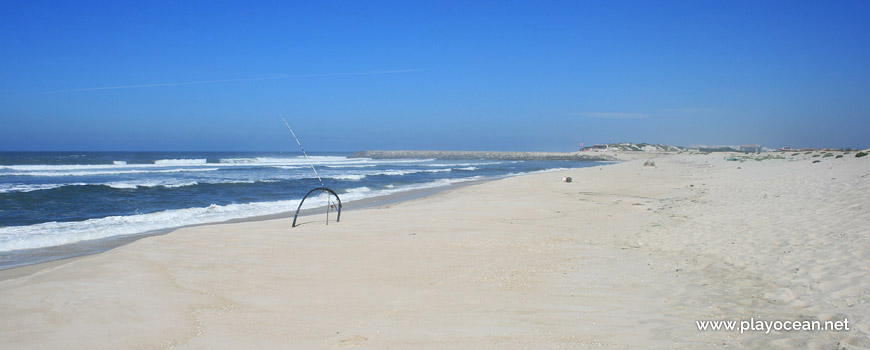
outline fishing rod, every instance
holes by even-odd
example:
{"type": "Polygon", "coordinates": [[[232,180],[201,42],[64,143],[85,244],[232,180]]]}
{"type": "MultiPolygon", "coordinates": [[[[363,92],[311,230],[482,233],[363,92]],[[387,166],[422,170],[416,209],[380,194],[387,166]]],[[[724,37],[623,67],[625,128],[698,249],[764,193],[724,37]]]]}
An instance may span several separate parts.
{"type": "Polygon", "coordinates": [[[290,132],[308,162],[319,181],[321,186],[325,186],[324,182],[318,173],[314,165],[311,161],[303,147],[292,129],[286,119],[282,117],[284,123],[290,132]]]}
{"type": "Polygon", "coordinates": [[[342,204],[340,198],[336,192],[326,187],[322,179],[316,169],[313,163],[308,156],[304,148],[287,121],[282,117],[284,123],[290,132],[316,176],[322,186],[311,190],[303,197],[298,206],[291,227],[295,227],[298,216],[305,199],[314,192],[319,191],[323,191],[327,192],[327,201],[326,223],[328,226],[329,218],[329,211],[332,209],[337,209],[337,214],[336,222],[339,222],[341,213],[342,204]],[[337,208],[332,203],[330,194],[336,197],[338,204],[337,208]]]}

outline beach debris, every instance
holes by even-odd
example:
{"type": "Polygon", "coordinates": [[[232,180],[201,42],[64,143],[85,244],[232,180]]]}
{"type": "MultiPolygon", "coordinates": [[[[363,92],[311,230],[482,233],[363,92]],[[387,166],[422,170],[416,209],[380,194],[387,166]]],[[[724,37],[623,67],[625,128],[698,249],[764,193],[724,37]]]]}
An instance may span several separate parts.
{"type": "Polygon", "coordinates": [[[656,167],[655,162],[651,160],[646,160],[648,161],[645,161],[643,165],[645,166],[649,166],[656,167]]]}
{"type": "Polygon", "coordinates": [[[561,178],[561,182],[571,183],[573,181],[572,177],[568,176],[566,176],[561,178]]]}

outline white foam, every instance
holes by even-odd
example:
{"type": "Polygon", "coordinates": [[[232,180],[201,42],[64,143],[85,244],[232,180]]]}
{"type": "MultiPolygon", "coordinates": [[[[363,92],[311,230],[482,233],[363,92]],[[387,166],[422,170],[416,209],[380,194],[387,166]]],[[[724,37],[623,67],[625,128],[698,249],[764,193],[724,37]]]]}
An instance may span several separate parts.
{"type": "Polygon", "coordinates": [[[324,167],[329,168],[358,168],[375,167],[379,165],[377,164],[343,164],[339,165],[324,165],[324,167]]]}
{"type": "MultiPolygon", "coordinates": [[[[136,189],[141,184],[126,183],[124,182],[111,182],[113,183],[108,183],[104,184],[105,186],[118,189],[136,189]]],[[[142,183],[143,187],[154,187],[152,186],[147,186],[143,184],[142,183]]]]}
{"type": "Polygon", "coordinates": [[[166,179],[162,179],[160,180],[147,180],[125,181],[112,182],[96,184],[118,189],[129,189],[162,187],[167,188],[176,188],[199,185],[200,184],[251,184],[259,182],[263,183],[278,182],[282,180],[271,179],[265,180],[243,180],[221,179],[202,179],[198,181],[190,180],[166,179]]]}
{"type": "Polygon", "coordinates": [[[430,173],[449,172],[453,170],[448,168],[449,169],[422,169],[400,170],[387,170],[373,174],[374,175],[379,175],[400,176],[419,173],[425,172],[430,173]]]}
{"type": "Polygon", "coordinates": [[[199,172],[216,171],[220,168],[181,168],[177,169],[149,170],[105,170],[83,171],[37,171],[25,172],[5,173],[0,175],[15,176],[28,176],[51,177],[82,176],[111,175],[137,174],[152,173],[167,173],[190,172],[199,172]]]}
{"type": "Polygon", "coordinates": [[[129,164],[125,161],[114,161],[110,164],[19,165],[0,165],[0,176],[6,175],[15,176],[65,176],[71,172],[78,174],[89,175],[123,174],[119,171],[151,171],[155,168],[177,168],[181,167],[193,169],[199,167],[207,167],[211,169],[217,167],[256,167],[265,166],[280,167],[284,169],[299,169],[309,167],[312,162],[317,167],[354,168],[360,168],[394,164],[401,165],[417,163],[428,167],[432,164],[421,164],[434,161],[433,159],[414,159],[374,160],[367,158],[349,158],[337,156],[318,156],[312,157],[310,162],[301,156],[292,158],[275,158],[267,157],[245,158],[232,158],[220,159],[218,163],[207,163],[207,159],[164,159],[156,160],[151,164],[129,164]],[[87,170],[96,173],[86,173],[87,170]]]}
{"type": "Polygon", "coordinates": [[[86,186],[90,185],[97,186],[104,186],[119,189],[130,189],[159,187],[172,188],[176,188],[199,185],[200,184],[239,184],[266,183],[273,183],[283,181],[279,179],[247,180],[217,179],[201,179],[200,181],[190,180],[168,179],[156,179],[154,180],[142,180],[120,181],[97,183],[67,183],[45,184],[0,184],[0,193],[23,192],[30,192],[34,191],[47,190],[69,186],[86,186]]]}
{"type": "Polygon", "coordinates": [[[372,190],[368,187],[363,186],[363,187],[352,188],[345,190],[348,193],[360,193],[369,192],[372,190]]]}
{"type": "Polygon", "coordinates": [[[119,189],[136,189],[140,187],[149,188],[159,187],[172,188],[176,188],[196,185],[200,182],[195,181],[165,180],[141,180],[137,181],[123,181],[104,183],[100,184],[109,187],[119,189]]]}
{"type": "Polygon", "coordinates": [[[214,205],[203,208],[193,208],[163,211],[154,213],[125,216],[116,216],[73,222],[50,222],[27,226],[0,227],[0,251],[7,251],[55,246],[89,240],[143,233],[156,230],[166,229],[188,225],[223,221],[231,219],[273,214],[290,211],[298,204],[298,200],[250,203],[246,204],[214,205]]]}
{"type": "Polygon", "coordinates": [[[343,174],[339,175],[332,175],[328,177],[336,180],[353,181],[359,181],[365,178],[366,176],[367,175],[357,174],[343,174]]]}
{"type": "Polygon", "coordinates": [[[79,186],[88,185],[85,183],[65,183],[63,184],[0,184],[0,193],[23,192],[30,192],[35,191],[46,190],[68,186],[79,186]]]}
{"type": "Polygon", "coordinates": [[[14,165],[0,166],[0,170],[23,171],[52,171],[75,170],[105,169],[120,169],[124,166],[112,164],[98,164],[100,165],[93,164],[87,165],[79,164],[77,165],[14,165]]]}
{"type": "Polygon", "coordinates": [[[358,163],[359,161],[338,156],[317,156],[307,159],[301,156],[290,158],[261,157],[249,158],[227,158],[218,160],[221,164],[232,165],[307,165],[312,163],[316,165],[352,163],[358,163]]]}
{"type": "Polygon", "coordinates": [[[171,166],[196,165],[207,164],[207,159],[162,159],[160,160],[155,160],[153,164],[166,166],[168,165],[171,166]]]}
{"type": "Polygon", "coordinates": [[[171,184],[162,184],[161,186],[165,187],[166,188],[177,188],[190,186],[194,186],[199,184],[199,182],[195,181],[188,181],[186,182],[182,182],[171,184]]]}

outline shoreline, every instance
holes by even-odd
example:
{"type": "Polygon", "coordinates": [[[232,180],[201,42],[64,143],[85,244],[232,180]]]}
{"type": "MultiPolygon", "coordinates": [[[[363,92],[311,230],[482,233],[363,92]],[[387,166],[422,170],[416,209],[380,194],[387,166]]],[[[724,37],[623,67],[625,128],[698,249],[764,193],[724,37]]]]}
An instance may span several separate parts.
{"type": "MultiPolygon", "coordinates": [[[[71,260],[108,251],[134,242],[145,238],[169,234],[180,229],[203,226],[265,221],[292,218],[295,213],[295,208],[287,211],[273,214],[231,219],[213,222],[187,225],[129,235],[109,237],[105,238],[78,242],[57,246],[7,252],[0,252],[0,281],[10,278],[23,276],[39,270],[27,267],[43,265],[48,267],[55,266],[54,262],[71,260]],[[14,269],[23,269],[30,272],[8,271],[14,269]]],[[[343,203],[343,211],[356,210],[386,206],[427,197],[438,193],[452,190],[466,186],[493,181],[512,176],[497,177],[464,181],[436,187],[414,189],[361,199],[343,203]]],[[[300,220],[306,217],[321,214],[325,206],[303,209],[299,213],[300,220]]],[[[601,162],[603,166],[612,163],[601,162]]],[[[527,174],[513,176],[523,176],[527,174]]]]}
{"type": "MultiPolygon", "coordinates": [[[[273,214],[231,219],[215,222],[187,225],[142,233],[91,240],[56,246],[8,252],[0,252],[0,281],[11,278],[25,276],[40,270],[39,266],[51,267],[57,266],[56,262],[71,261],[78,258],[101,253],[150,237],[169,234],[181,229],[193,227],[276,220],[292,218],[295,213],[295,208],[284,212],[273,214]],[[24,272],[9,270],[23,269],[24,272]]],[[[437,187],[416,189],[361,199],[343,203],[343,212],[348,211],[380,207],[427,197],[435,194],[478,183],[497,180],[499,178],[466,181],[437,187]]],[[[325,206],[303,209],[299,213],[300,220],[306,217],[321,215],[325,206]]],[[[334,217],[329,219],[334,223],[334,217]]]]}
{"type": "MultiPolygon", "coordinates": [[[[0,281],[28,276],[43,270],[53,268],[88,256],[100,254],[149,237],[167,235],[181,229],[197,227],[244,223],[253,223],[276,220],[291,219],[296,211],[289,211],[276,214],[226,220],[219,222],[188,225],[159,231],[126,236],[106,238],[92,241],[79,242],[66,245],[36,249],[31,254],[45,257],[37,260],[26,261],[13,265],[0,265],[0,281]]],[[[447,192],[461,187],[492,180],[479,180],[460,183],[439,187],[406,191],[349,202],[343,205],[343,210],[358,210],[370,208],[388,207],[394,204],[426,198],[443,192],[447,192]]],[[[306,217],[319,216],[325,216],[321,212],[326,206],[300,210],[300,220],[306,217]]],[[[312,222],[299,221],[298,225],[312,223],[312,222]]],[[[288,230],[293,229],[288,226],[288,230]]]]}
{"type": "Polygon", "coordinates": [[[16,317],[0,318],[0,342],[13,347],[78,348],[203,348],[447,348],[694,348],[862,348],[870,344],[870,307],[865,294],[870,288],[870,214],[861,208],[870,207],[870,159],[800,156],[787,159],[728,160],[722,155],[671,155],[656,157],[654,166],[644,166],[644,160],[504,178],[440,192],[421,199],[351,211],[337,224],[300,225],[287,235],[290,218],[189,227],[46,268],[30,275],[0,281],[0,312],[16,317]],[[792,320],[849,321],[850,331],[766,332],[700,331],[697,320],[750,320],[792,320]],[[572,184],[558,181],[563,176],[573,176],[572,184]]]}
{"type": "Polygon", "coordinates": [[[425,159],[458,160],[484,159],[493,160],[520,160],[529,161],[533,160],[554,161],[614,161],[619,160],[615,157],[607,154],[587,152],[517,152],[495,151],[409,151],[405,150],[393,151],[382,151],[371,150],[356,152],[347,158],[395,159],[425,159]]]}

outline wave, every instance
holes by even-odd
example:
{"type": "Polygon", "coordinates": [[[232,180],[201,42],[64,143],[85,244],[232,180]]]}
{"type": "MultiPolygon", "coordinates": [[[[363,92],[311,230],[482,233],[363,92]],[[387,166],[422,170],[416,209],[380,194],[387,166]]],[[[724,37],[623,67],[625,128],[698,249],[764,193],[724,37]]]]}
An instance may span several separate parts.
{"type": "Polygon", "coordinates": [[[78,165],[12,165],[0,166],[0,170],[21,171],[52,171],[75,170],[106,169],[119,169],[130,166],[142,167],[148,165],[140,164],[133,165],[121,164],[87,164],[89,165],[80,164],[78,165]]]}
{"type": "Polygon", "coordinates": [[[363,186],[363,187],[352,188],[348,189],[345,190],[346,193],[360,193],[369,192],[372,190],[368,187],[363,186]]]}
{"type": "Polygon", "coordinates": [[[64,172],[60,171],[55,172],[43,171],[22,172],[8,173],[0,173],[0,176],[27,176],[50,177],[84,176],[109,175],[141,174],[150,173],[167,173],[190,172],[199,172],[216,171],[220,168],[182,168],[178,169],[148,170],[105,170],[83,171],[68,171],[64,172]]]}
{"type": "Polygon", "coordinates": [[[104,238],[144,233],[189,225],[218,222],[232,219],[273,214],[290,211],[298,204],[298,200],[249,203],[245,204],[213,205],[203,208],[191,208],[125,216],[114,216],[75,222],[51,222],[25,226],[0,227],[0,251],[8,251],[41,248],[104,238]]]}
{"type": "Polygon", "coordinates": [[[68,186],[84,186],[89,184],[83,183],[66,183],[64,184],[0,184],[0,193],[25,192],[30,192],[37,191],[46,190],[68,186]]]}
{"type": "Polygon", "coordinates": [[[324,167],[329,168],[358,168],[375,167],[379,165],[380,164],[344,164],[340,165],[324,165],[324,167]]]}
{"type": "Polygon", "coordinates": [[[349,159],[345,157],[335,156],[317,156],[306,158],[299,156],[300,157],[286,158],[263,157],[243,158],[229,158],[219,159],[219,164],[234,165],[308,165],[312,163],[316,165],[351,163],[359,163],[359,161],[354,159],[349,159]]]}
{"type": "Polygon", "coordinates": [[[335,180],[354,181],[359,181],[365,178],[366,176],[367,175],[357,174],[344,174],[340,175],[332,175],[327,177],[335,180]]]}
{"type": "Polygon", "coordinates": [[[247,180],[201,180],[197,181],[193,180],[188,181],[184,181],[172,179],[158,180],[120,181],[100,183],[69,183],[47,184],[0,184],[0,193],[29,192],[47,190],[72,186],[103,186],[116,189],[127,189],[150,188],[162,187],[165,188],[177,188],[200,185],[201,184],[243,184],[266,183],[274,183],[284,181],[277,179],[247,180]]]}
{"type": "MultiPolygon", "coordinates": [[[[47,176],[47,172],[62,172],[97,171],[101,174],[109,174],[109,172],[140,170],[148,170],[156,168],[196,168],[205,167],[209,168],[220,167],[253,167],[264,166],[281,167],[285,169],[294,169],[308,167],[312,163],[317,167],[340,168],[360,168],[394,164],[399,165],[431,162],[435,159],[421,159],[376,160],[365,158],[350,158],[335,156],[315,156],[309,161],[302,157],[288,158],[257,157],[253,158],[229,158],[219,159],[217,163],[208,163],[206,158],[190,159],[160,159],[147,164],[139,163],[130,164],[126,161],[114,161],[110,164],[49,164],[27,165],[0,165],[0,175],[47,176]]],[[[421,164],[419,165],[432,166],[429,164],[421,164]]]]}
{"type": "Polygon", "coordinates": [[[118,189],[155,188],[153,187],[176,188],[194,186],[204,184],[244,184],[267,183],[274,183],[282,181],[277,179],[249,180],[235,180],[227,179],[225,180],[207,180],[191,181],[169,180],[141,181],[129,181],[115,182],[96,184],[94,185],[100,185],[118,189]]]}
{"type": "Polygon", "coordinates": [[[453,169],[448,168],[446,169],[423,169],[401,170],[388,170],[375,174],[376,175],[400,176],[419,173],[432,173],[449,172],[453,169]]]}
{"type": "Polygon", "coordinates": [[[131,182],[114,182],[99,184],[99,185],[117,189],[128,189],[149,188],[159,187],[170,188],[177,188],[197,185],[200,183],[196,181],[172,181],[168,182],[164,181],[145,181],[135,182],[129,181],[131,182]]]}
{"type": "Polygon", "coordinates": [[[155,165],[170,166],[199,165],[207,163],[207,159],[161,159],[159,160],[155,160],[154,163],[155,165]]]}

